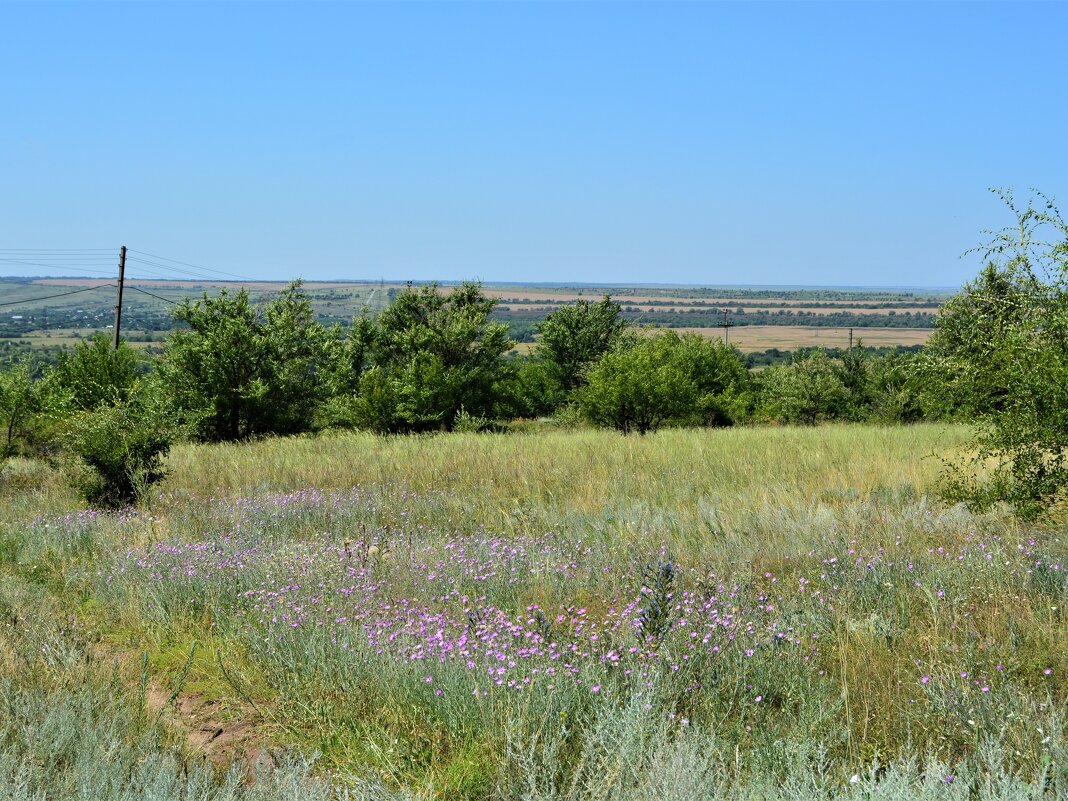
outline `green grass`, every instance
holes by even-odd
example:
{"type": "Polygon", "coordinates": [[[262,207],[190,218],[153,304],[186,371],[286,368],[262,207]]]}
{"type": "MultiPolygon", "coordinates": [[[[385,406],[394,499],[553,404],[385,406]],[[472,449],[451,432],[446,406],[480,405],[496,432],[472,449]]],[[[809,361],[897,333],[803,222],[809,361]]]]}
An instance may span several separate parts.
{"type": "MultiPolygon", "coordinates": [[[[26,462],[16,466],[2,497],[0,563],[24,591],[4,608],[28,610],[43,602],[69,616],[79,642],[104,644],[118,653],[147,654],[150,674],[240,715],[253,708],[264,745],[319,755],[316,770],[339,792],[358,798],[510,799],[897,798],[1055,798],[1068,792],[1063,722],[1068,691],[1068,651],[1064,639],[1067,553],[1058,524],[1025,530],[1003,509],[980,515],[940,505],[934,496],[943,457],[965,448],[969,431],[960,427],[829,426],[811,429],[668,430],[643,438],[580,430],[385,438],[359,434],[268,440],[240,445],[180,446],[169,456],[170,475],[139,516],[69,516],[77,506],[60,473],[26,462]],[[575,678],[548,678],[546,659],[531,657],[507,676],[533,675],[529,689],[501,690],[461,660],[408,659],[426,621],[450,631],[477,633],[487,613],[529,632],[540,631],[534,610],[546,610],[545,636],[579,644],[575,678]],[[615,668],[610,659],[642,641],[626,625],[613,627],[628,600],[644,606],[656,561],[677,564],[663,633],[645,642],[631,674],[615,668]],[[382,607],[420,609],[377,649],[347,617],[381,615],[382,607]],[[711,604],[739,623],[700,629],[702,603],[711,604]],[[692,647],[691,631],[723,646],[715,653],[692,647]],[[581,633],[588,624],[601,627],[595,640],[581,633]]],[[[135,708],[107,701],[137,764],[182,736],[164,728],[145,743],[135,708]]],[[[91,666],[56,671],[55,686],[99,688],[107,671],[91,666]]],[[[30,682],[25,665],[9,659],[1,668],[11,681],[30,682]]]]}

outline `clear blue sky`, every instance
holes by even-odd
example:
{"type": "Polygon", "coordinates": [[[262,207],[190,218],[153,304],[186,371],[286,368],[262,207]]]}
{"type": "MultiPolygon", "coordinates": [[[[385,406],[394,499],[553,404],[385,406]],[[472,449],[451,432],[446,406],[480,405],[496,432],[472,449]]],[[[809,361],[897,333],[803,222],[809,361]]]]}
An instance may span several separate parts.
{"type": "MultiPolygon", "coordinates": [[[[1068,203],[1068,3],[586,4],[487,4],[0,4],[0,248],[130,247],[254,277],[556,281],[957,286],[978,268],[959,254],[978,242],[979,231],[1009,222],[989,186],[1038,187],[1068,203]]],[[[8,264],[0,274],[42,272],[8,264]]]]}

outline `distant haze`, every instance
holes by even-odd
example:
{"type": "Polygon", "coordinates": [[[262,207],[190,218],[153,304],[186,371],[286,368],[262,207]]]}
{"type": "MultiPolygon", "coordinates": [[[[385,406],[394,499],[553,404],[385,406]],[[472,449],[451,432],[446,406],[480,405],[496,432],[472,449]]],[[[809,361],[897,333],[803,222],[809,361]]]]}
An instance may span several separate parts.
{"type": "Polygon", "coordinates": [[[988,186],[1037,187],[1068,202],[1067,107],[1061,100],[1068,68],[1068,3],[660,3],[354,4],[0,4],[0,83],[4,104],[0,151],[0,275],[113,275],[119,244],[171,259],[131,263],[131,275],[184,277],[167,269],[183,263],[256,279],[485,280],[501,282],[953,288],[977,272],[977,258],[959,256],[1010,219],[988,186]]]}

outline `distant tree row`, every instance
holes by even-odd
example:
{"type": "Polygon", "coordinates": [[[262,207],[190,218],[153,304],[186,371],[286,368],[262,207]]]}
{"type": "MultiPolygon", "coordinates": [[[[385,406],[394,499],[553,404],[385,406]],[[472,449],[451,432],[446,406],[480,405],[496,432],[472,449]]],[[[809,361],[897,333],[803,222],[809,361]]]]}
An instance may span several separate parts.
{"type": "MultiPolygon", "coordinates": [[[[721,313],[725,309],[733,313],[746,314],[746,306],[758,306],[764,309],[780,309],[798,311],[817,309],[828,309],[846,311],[853,309],[903,309],[936,312],[942,301],[938,300],[921,300],[845,301],[838,299],[831,301],[816,301],[812,300],[784,301],[778,295],[773,299],[754,299],[747,295],[732,297],[724,295],[711,300],[696,300],[686,296],[664,299],[653,299],[646,297],[628,302],[624,296],[620,300],[624,311],[646,307],[663,307],[721,313]],[[735,300],[735,303],[723,304],[723,300],[735,300]]],[[[500,298],[500,310],[517,312],[566,305],[574,301],[560,298],[544,298],[536,300],[522,297],[500,298]]]]}
{"type": "MultiPolygon", "coordinates": [[[[846,311],[819,312],[815,311],[779,309],[775,310],[730,310],[728,320],[732,326],[799,326],[829,328],[929,328],[934,325],[935,315],[932,311],[869,313],[846,311]]],[[[716,328],[723,324],[722,312],[699,308],[668,311],[621,306],[621,315],[631,323],[669,328],[676,327],[716,328]]],[[[508,323],[521,341],[531,341],[527,337],[533,337],[542,318],[542,310],[513,310],[508,312],[500,311],[494,315],[499,321],[508,323]]]]}

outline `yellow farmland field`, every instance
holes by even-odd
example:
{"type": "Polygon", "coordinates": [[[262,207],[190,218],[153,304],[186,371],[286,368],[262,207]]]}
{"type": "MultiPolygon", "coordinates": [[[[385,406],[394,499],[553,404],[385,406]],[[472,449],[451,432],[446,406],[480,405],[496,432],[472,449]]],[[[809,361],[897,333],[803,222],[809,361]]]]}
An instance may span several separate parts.
{"type": "MultiPolygon", "coordinates": [[[[798,326],[736,326],[729,329],[729,343],[744,352],[766,350],[772,348],[785,350],[811,346],[820,346],[832,348],[849,346],[849,328],[841,328],[798,326]]],[[[935,329],[865,327],[852,329],[854,345],[862,341],[865,346],[882,347],[924,345],[935,329]]],[[[708,337],[723,340],[723,328],[679,328],[675,331],[693,331],[708,337]]]]}

